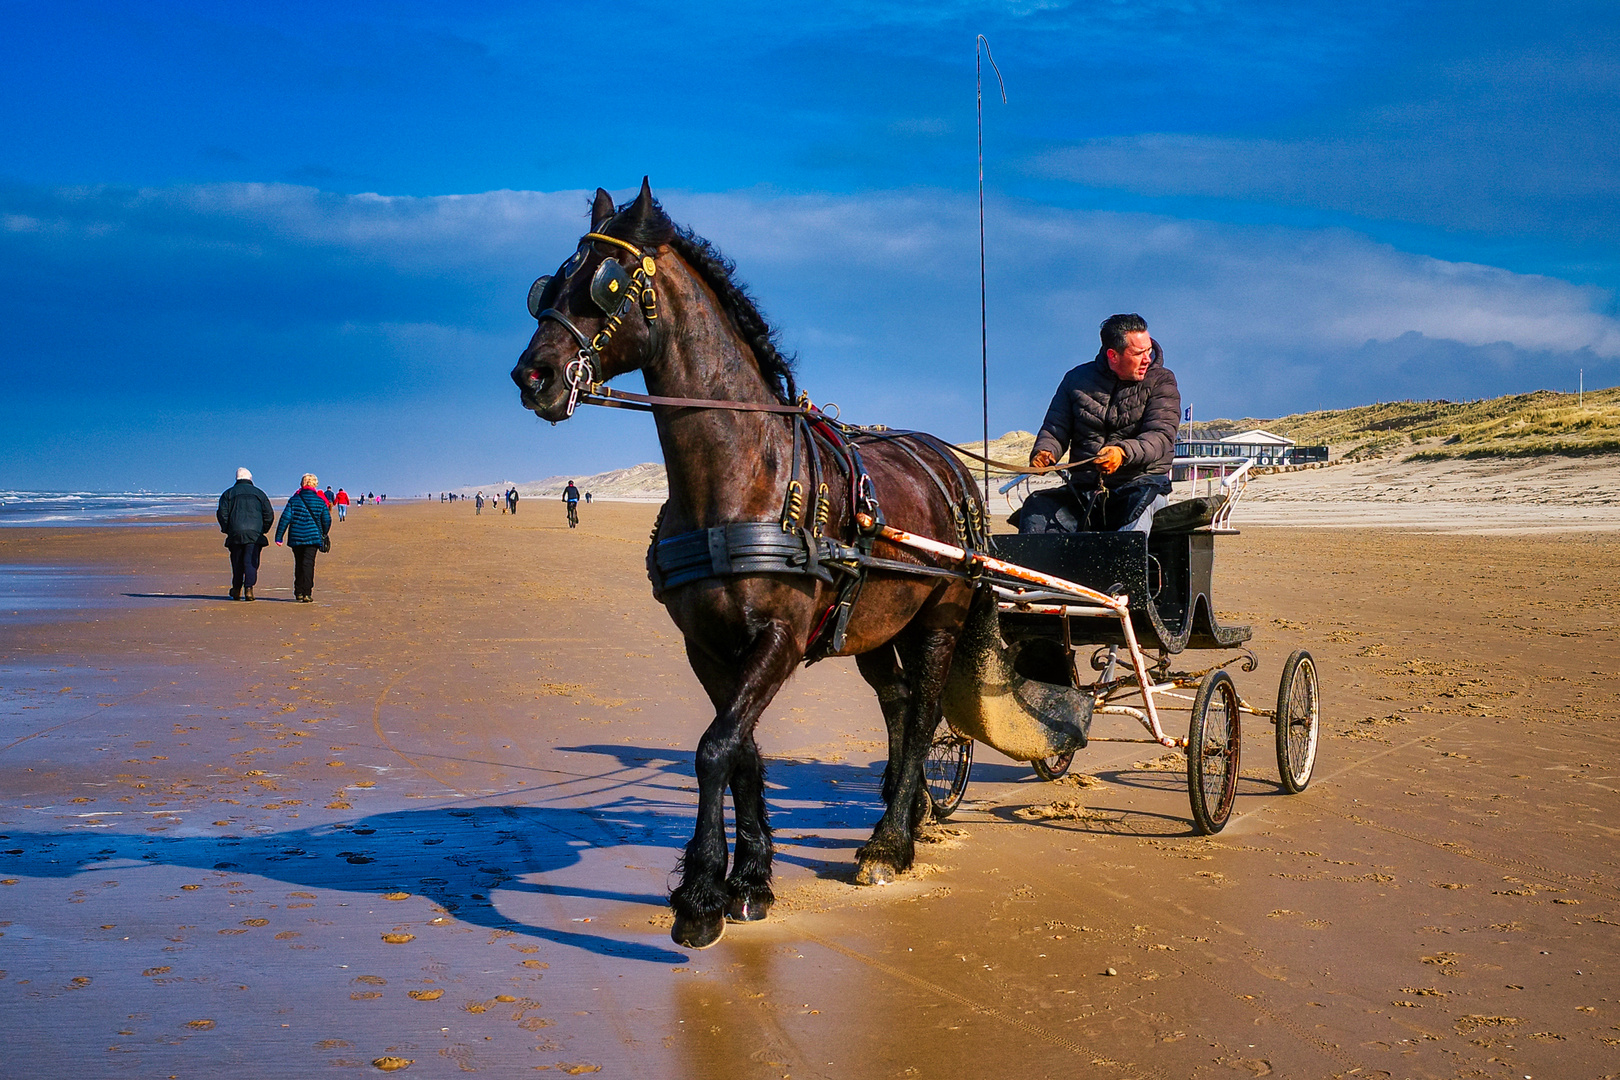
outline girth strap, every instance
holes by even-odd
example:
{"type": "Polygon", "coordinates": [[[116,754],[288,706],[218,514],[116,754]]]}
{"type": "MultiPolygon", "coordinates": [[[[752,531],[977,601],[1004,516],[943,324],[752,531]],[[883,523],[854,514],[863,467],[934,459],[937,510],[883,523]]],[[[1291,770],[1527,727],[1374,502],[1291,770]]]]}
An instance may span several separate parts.
{"type": "Polygon", "coordinates": [[[805,528],[786,534],[778,522],[739,522],[684,533],[656,542],[649,551],[648,568],[656,596],[668,589],[711,577],[766,574],[807,575],[831,584],[832,574],[822,563],[816,542],[811,541],[805,528]]]}

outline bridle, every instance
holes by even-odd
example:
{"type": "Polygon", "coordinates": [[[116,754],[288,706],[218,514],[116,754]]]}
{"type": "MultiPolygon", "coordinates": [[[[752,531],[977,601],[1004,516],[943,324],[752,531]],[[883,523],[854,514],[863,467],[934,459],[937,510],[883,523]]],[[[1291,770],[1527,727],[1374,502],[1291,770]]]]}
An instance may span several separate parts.
{"type": "Polygon", "coordinates": [[[530,313],[541,323],[549,318],[564,327],[579,345],[577,356],[565,366],[564,376],[570,390],[565,416],[571,418],[582,393],[598,394],[602,381],[602,354],[634,305],[638,305],[647,324],[650,340],[649,353],[654,354],[662,347],[663,325],[659,320],[657,296],[651,282],[657,270],[654,257],[632,243],[593,230],[582,237],[575,255],[558,270],[566,278],[579,269],[569,266],[591,242],[602,242],[617,246],[635,256],[636,264],[628,274],[616,258],[606,258],[593,274],[589,288],[590,299],[605,315],[603,327],[593,336],[588,336],[564,313],[552,307],[537,310],[542,296],[552,279],[549,275],[536,280],[529,290],[530,313]]]}

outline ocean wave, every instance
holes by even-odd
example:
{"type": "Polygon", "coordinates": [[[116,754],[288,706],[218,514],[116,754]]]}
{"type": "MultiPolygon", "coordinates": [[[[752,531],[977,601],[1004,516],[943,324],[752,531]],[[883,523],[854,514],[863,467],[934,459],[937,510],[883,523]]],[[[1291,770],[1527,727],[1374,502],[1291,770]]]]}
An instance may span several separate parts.
{"type": "Polygon", "coordinates": [[[217,497],[187,493],[121,492],[117,493],[0,491],[0,526],[55,526],[151,523],[149,519],[182,517],[187,518],[210,514],[217,504],[217,497]]]}

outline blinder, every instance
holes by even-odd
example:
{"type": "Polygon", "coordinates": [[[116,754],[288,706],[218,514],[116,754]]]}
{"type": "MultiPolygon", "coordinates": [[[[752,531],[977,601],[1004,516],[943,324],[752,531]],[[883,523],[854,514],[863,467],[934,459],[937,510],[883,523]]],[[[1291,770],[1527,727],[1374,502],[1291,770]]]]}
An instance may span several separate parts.
{"type": "Polygon", "coordinates": [[[589,295],[593,303],[606,315],[617,315],[629,301],[632,288],[631,277],[616,259],[609,258],[602,262],[593,275],[589,288],[589,295]]]}
{"type": "Polygon", "coordinates": [[[532,284],[527,297],[527,306],[532,318],[538,319],[547,306],[544,302],[544,295],[553,280],[553,275],[543,275],[532,284]]]}

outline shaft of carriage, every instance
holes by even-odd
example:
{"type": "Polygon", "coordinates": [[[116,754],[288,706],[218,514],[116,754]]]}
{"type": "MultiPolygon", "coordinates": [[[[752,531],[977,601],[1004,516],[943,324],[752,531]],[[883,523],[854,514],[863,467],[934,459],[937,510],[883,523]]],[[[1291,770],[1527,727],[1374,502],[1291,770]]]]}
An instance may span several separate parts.
{"type": "MultiPolygon", "coordinates": [[[[1143,700],[1143,715],[1137,716],[1158,744],[1171,748],[1186,748],[1189,740],[1169,735],[1162,728],[1154,698],[1155,694],[1175,689],[1175,683],[1155,684],[1131,621],[1128,595],[1112,596],[1062,578],[881,524],[874,529],[876,535],[894,544],[950,561],[977,574],[987,573],[1038,586],[1055,593],[1066,594],[1082,603],[1064,605],[1064,615],[1083,617],[1114,617],[1119,620],[1127,651],[1143,700]]],[[[875,523],[868,515],[859,514],[856,521],[863,530],[872,531],[875,523]]],[[[1108,711],[1137,712],[1115,706],[1103,706],[1108,711]]]]}

